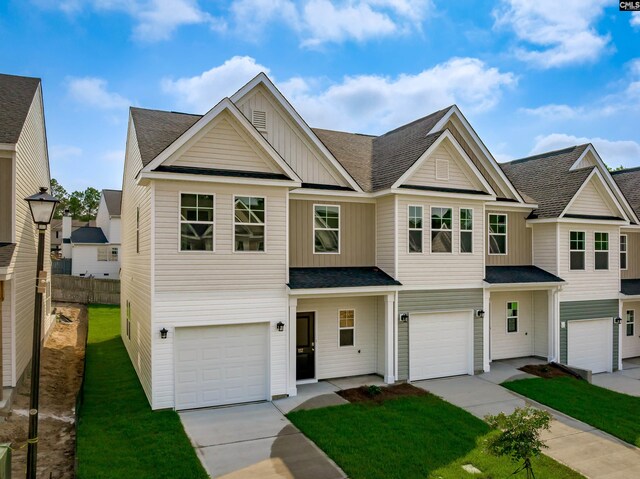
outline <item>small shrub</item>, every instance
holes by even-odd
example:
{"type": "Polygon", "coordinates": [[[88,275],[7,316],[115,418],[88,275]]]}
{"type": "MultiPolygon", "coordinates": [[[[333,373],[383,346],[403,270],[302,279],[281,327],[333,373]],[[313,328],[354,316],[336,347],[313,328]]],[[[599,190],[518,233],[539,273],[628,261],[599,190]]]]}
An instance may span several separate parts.
{"type": "Polygon", "coordinates": [[[375,385],[371,385],[367,387],[367,392],[370,397],[374,397],[379,395],[382,393],[382,389],[379,386],[375,385]]]}

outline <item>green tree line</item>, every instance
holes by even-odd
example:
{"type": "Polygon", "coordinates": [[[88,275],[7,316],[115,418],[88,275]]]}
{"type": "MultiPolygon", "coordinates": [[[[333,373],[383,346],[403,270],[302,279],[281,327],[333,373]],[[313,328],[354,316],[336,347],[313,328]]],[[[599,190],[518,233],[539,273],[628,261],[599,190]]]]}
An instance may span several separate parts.
{"type": "Polygon", "coordinates": [[[56,179],[51,178],[51,194],[60,201],[55,211],[54,218],[62,218],[64,211],[68,208],[72,218],[83,221],[87,221],[95,219],[99,205],[101,195],[97,188],[89,187],[82,191],[75,191],[70,194],[65,189],[56,179]]]}

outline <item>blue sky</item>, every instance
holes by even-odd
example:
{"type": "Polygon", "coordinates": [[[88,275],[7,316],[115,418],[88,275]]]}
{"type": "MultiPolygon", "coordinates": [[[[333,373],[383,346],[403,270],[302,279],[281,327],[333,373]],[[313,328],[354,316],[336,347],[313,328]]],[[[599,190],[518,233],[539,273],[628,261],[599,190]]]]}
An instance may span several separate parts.
{"type": "Polygon", "coordinates": [[[609,0],[510,0],[453,2],[448,0],[232,0],[5,0],[0,6],[0,72],[42,77],[52,175],[70,191],[87,187],[120,188],[129,105],[202,113],[261,71],[267,72],[311,126],[367,133],[380,133],[456,102],[497,159],[501,161],[591,141],[608,164],[640,167],[640,13],[618,12],[618,2],[609,0]]]}

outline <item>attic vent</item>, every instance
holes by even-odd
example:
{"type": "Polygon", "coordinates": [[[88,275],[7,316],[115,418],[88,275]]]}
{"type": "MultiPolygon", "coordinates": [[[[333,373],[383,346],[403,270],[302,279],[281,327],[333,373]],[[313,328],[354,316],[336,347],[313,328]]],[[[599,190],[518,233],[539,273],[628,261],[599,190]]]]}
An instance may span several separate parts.
{"type": "Polygon", "coordinates": [[[265,111],[253,110],[252,113],[252,124],[259,130],[263,131],[267,129],[266,113],[265,111]]]}
{"type": "Polygon", "coordinates": [[[449,180],[449,161],[444,159],[436,159],[436,180],[449,180]]]}

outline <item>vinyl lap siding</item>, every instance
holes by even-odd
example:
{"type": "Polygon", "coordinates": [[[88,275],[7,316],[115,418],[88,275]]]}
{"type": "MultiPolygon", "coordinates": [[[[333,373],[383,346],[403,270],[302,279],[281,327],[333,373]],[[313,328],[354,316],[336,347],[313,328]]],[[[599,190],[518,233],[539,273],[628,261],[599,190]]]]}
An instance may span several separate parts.
{"type": "MultiPolygon", "coordinates": [[[[114,279],[119,279],[120,263],[116,261],[98,261],[98,250],[99,246],[93,245],[73,245],[72,275],[78,276],[82,274],[87,276],[92,275],[97,279],[105,278],[114,279]]],[[[109,248],[118,246],[108,245],[109,248]]]]}
{"type": "Polygon", "coordinates": [[[589,215],[612,216],[616,216],[619,214],[614,212],[615,210],[610,204],[610,200],[605,198],[598,190],[595,185],[593,178],[582,190],[579,195],[574,201],[568,211],[569,214],[589,215]]]}
{"type": "MultiPolygon", "coordinates": [[[[471,289],[457,290],[451,289],[449,290],[415,291],[400,291],[398,301],[398,314],[409,312],[411,322],[411,313],[436,312],[459,310],[475,310],[483,308],[483,289],[471,289]]],[[[409,371],[409,330],[408,323],[400,322],[398,326],[398,380],[407,380],[409,371]]],[[[474,316],[474,370],[480,372],[483,368],[483,320],[474,316]]]]}
{"type": "Polygon", "coordinates": [[[531,228],[526,227],[526,218],[529,213],[495,211],[487,210],[486,214],[485,233],[488,236],[489,225],[488,220],[490,214],[503,214],[507,215],[507,255],[489,255],[489,247],[486,248],[486,264],[493,266],[509,266],[528,265],[532,264],[532,235],[531,228]]]}
{"type": "Polygon", "coordinates": [[[3,386],[8,387],[12,386],[12,375],[13,371],[12,364],[12,304],[13,292],[12,294],[13,280],[4,280],[4,301],[0,304],[2,321],[2,380],[3,386]]]}
{"type": "Polygon", "coordinates": [[[533,249],[532,256],[533,264],[538,267],[553,274],[558,275],[557,240],[557,224],[550,223],[544,224],[534,224],[532,227],[532,241],[533,249]]]}
{"type": "Polygon", "coordinates": [[[625,233],[627,236],[627,270],[622,270],[621,275],[622,279],[636,279],[640,278],[640,233],[625,233]]]}
{"type": "Polygon", "coordinates": [[[365,266],[375,266],[375,204],[367,203],[291,200],[289,206],[290,228],[290,267],[297,267],[365,266]],[[313,210],[313,204],[340,205],[340,254],[314,254],[314,240],[313,227],[314,223],[313,210]]]}
{"type": "Polygon", "coordinates": [[[396,260],[395,243],[395,206],[396,196],[387,196],[382,198],[378,199],[376,206],[376,265],[394,278],[396,274],[395,267],[396,260]]]}
{"type": "MultiPolygon", "coordinates": [[[[472,177],[472,172],[466,173],[465,170],[469,170],[468,166],[464,164],[458,153],[453,151],[453,146],[445,146],[443,142],[436,150],[410,178],[404,183],[408,185],[424,185],[464,189],[479,189],[480,183],[477,179],[472,177]],[[436,164],[437,160],[444,160],[448,162],[448,170],[449,176],[448,180],[440,180],[436,178],[436,164]]],[[[446,142],[451,145],[448,139],[446,142]]]]}

